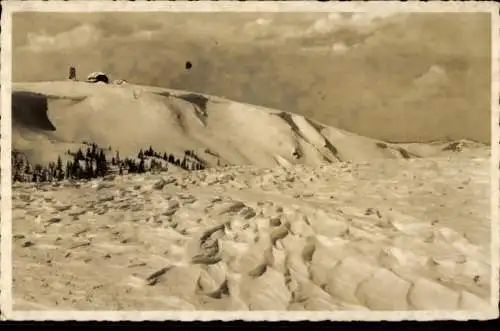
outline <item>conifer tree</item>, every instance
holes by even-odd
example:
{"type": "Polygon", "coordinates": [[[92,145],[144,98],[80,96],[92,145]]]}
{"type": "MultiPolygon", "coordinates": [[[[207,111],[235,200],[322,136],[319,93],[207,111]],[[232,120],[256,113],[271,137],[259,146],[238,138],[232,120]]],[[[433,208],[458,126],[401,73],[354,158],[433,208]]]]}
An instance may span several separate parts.
{"type": "Polygon", "coordinates": [[[83,153],[81,149],[79,148],[76,154],[76,159],[77,161],[82,160],[84,160],[85,159],[83,153]]]}
{"type": "Polygon", "coordinates": [[[25,174],[29,175],[33,173],[33,168],[31,164],[32,163],[27,162],[25,170],[25,174]]]}
{"type": "Polygon", "coordinates": [[[83,171],[79,163],[76,163],[75,176],[78,179],[82,179],[83,177],[82,175],[83,171]]]}
{"type": "Polygon", "coordinates": [[[63,170],[63,166],[61,157],[59,155],[57,161],[56,169],[61,171],[63,170]]]}
{"type": "Polygon", "coordinates": [[[143,158],[141,158],[139,162],[138,172],[140,173],[144,173],[145,171],[145,163],[143,158]]]}
{"type": "Polygon", "coordinates": [[[92,166],[91,162],[93,161],[87,159],[85,162],[84,177],[86,179],[90,179],[94,177],[92,166]]]}
{"type": "Polygon", "coordinates": [[[71,174],[72,166],[71,161],[67,161],[66,166],[65,173],[65,177],[66,179],[70,179],[71,178],[71,174]]]}

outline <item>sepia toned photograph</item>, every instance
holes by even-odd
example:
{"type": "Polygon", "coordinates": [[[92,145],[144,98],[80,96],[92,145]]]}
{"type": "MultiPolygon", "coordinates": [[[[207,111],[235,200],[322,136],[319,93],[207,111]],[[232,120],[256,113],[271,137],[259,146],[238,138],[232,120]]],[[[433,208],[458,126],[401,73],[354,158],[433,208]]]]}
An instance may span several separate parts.
{"type": "Polygon", "coordinates": [[[351,319],[368,319],[378,312],[389,318],[408,318],[415,313],[455,313],[498,316],[498,118],[494,82],[497,77],[493,46],[498,42],[497,7],[462,5],[463,10],[408,10],[404,3],[392,7],[345,4],[345,8],[308,3],[283,4],[247,3],[124,4],[122,12],[116,3],[103,11],[92,5],[39,3],[28,10],[4,6],[2,30],[2,225],[9,229],[10,269],[7,310],[32,317],[54,314],[74,318],[79,314],[120,312],[125,320],[130,312],[158,312],[157,316],[187,316],[191,312],[213,312],[213,319],[240,318],[273,312],[281,319],[312,316],[335,320],[339,313],[351,313],[351,319]]]}

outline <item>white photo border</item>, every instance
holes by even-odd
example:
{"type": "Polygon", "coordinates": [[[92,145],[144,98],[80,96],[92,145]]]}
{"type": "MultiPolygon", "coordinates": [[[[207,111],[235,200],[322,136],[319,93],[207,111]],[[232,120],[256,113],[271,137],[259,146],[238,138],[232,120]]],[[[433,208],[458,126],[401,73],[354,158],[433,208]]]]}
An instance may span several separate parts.
{"type": "Polygon", "coordinates": [[[499,200],[500,196],[499,177],[499,128],[500,110],[499,102],[500,82],[500,27],[499,4],[492,2],[445,2],[351,1],[347,2],[281,1],[224,1],[220,2],[212,1],[157,1],[153,2],[75,1],[64,2],[60,1],[6,1],[2,3],[1,64],[1,199],[1,293],[0,300],[2,312],[8,320],[57,321],[67,320],[88,321],[230,321],[237,320],[256,321],[392,321],[413,320],[417,321],[440,320],[480,320],[493,319],[499,316],[498,306],[499,298],[499,200]],[[78,12],[296,12],[361,12],[374,11],[455,13],[460,12],[483,12],[491,14],[491,60],[492,80],[491,89],[491,226],[491,284],[492,288],[491,309],[487,311],[394,311],[390,312],[336,311],[317,312],[311,311],[172,311],[13,311],[12,306],[12,230],[11,217],[12,213],[11,160],[11,138],[12,26],[12,13],[27,12],[73,13],[78,12]]]}

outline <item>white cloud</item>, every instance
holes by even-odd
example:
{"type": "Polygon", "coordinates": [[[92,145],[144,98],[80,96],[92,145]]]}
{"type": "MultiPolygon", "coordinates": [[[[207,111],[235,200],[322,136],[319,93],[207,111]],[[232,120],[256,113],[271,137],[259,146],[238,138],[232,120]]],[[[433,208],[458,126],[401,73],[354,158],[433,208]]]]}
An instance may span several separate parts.
{"type": "Polygon", "coordinates": [[[344,43],[342,42],[335,42],[332,46],[332,50],[334,53],[341,54],[346,52],[349,51],[350,48],[344,43]]]}
{"type": "Polygon", "coordinates": [[[381,21],[394,15],[394,13],[382,11],[378,11],[374,12],[362,12],[350,14],[342,13],[332,13],[313,22],[306,31],[306,34],[324,34],[333,32],[342,28],[350,28],[358,30],[361,32],[369,32],[376,28],[381,21]]]}
{"type": "Polygon", "coordinates": [[[259,18],[257,19],[252,21],[245,24],[243,28],[243,32],[248,35],[252,37],[265,37],[271,34],[271,30],[272,20],[264,18],[259,18]]]}
{"type": "Polygon", "coordinates": [[[319,33],[321,34],[331,32],[335,29],[336,23],[335,25],[336,20],[330,20],[329,17],[325,17],[327,18],[322,18],[315,21],[307,31],[307,32],[312,33],[319,33]]]}
{"type": "Polygon", "coordinates": [[[260,18],[256,20],[255,19],[254,23],[261,26],[263,25],[267,25],[271,24],[272,21],[268,19],[262,18],[260,18]]]}
{"type": "Polygon", "coordinates": [[[244,28],[245,30],[260,29],[269,27],[273,22],[271,19],[263,18],[260,18],[253,20],[245,24],[244,28]]]}
{"type": "Polygon", "coordinates": [[[142,30],[133,34],[129,37],[130,36],[124,37],[124,38],[128,40],[140,39],[144,39],[151,40],[151,39],[161,33],[159,32],[161,31],[146,30],[142,30]]]}
{"type": "Polygon", "coordinates": [[[438,65],[432,65],[427,71],[414,80],[415,85],[422,88],[427,87],[436,87],[441,86],[446,84],[448,80],[448,76],[445,69],[438,65]]]}
{"type": "Polygon", "coordinates": [[[412,88],[409,88],[406,93],[398,98],[398,102],[404,104],[411,104],[425,102],[430,98],[439,95],[447,85],[450,82],[445,68],[438,65],[432,65],[429,69],[414,79],[412,88]]]}
{"type": "Polygon", "coordinates": [[[295,38],[302,35],[302,30],[298,28],[296,22],[292,23],[288,22],[281,22],[277,20],[262,17],[251,21],[243,25],[242,33],[247,36],[251,38],[273,38],[274,41],[282,41],[286,40],[290,38],[295,38]]]}
{"type": "Polygon", "coordinates": [[[394,15],[395,14],[390,12],[384,11],[378,11],[376,12],[369,12],[357,13],[353,14],[350,18],[350,24],[357,25],[370,25],[379,22],[384,19],[385,19],[394,15]]]}
{"type": "Polygon", "coordinates": [[[49,36],[44,34],[34,33],[28,33],[27,39],[27,43],[25,47],[33,51],[54,50],[62,50],[62,49],[83,47],[101,38],[100,31],[94,27],[89,25],[81,25],[71,30],[60,33],[54,36],[49,36]]]}

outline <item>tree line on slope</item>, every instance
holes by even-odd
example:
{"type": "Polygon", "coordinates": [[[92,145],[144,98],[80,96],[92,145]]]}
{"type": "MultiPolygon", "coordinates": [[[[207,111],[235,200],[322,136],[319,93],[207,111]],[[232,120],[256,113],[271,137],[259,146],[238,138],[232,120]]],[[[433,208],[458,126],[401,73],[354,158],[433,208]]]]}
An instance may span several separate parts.
{"type": "MultiPolygon", "coordinates": [[[[46,165],[36,164],[31,164],[24,154],[14,149],[12,151],[12,182],[51,182],[72,179],[79,180],[101,178],[111,174],[116,174],[121,175],[135,173],[162,172],[168,170],[168,165],[176,166],[188,171],[204,170],[207,166],[206,162],[202,159],[192,150],[186,150],[182,158],[176,158],[173,154],[161,153],[154,151],[152,147],[145,149],[140,149],[137,154],[137,158],[126,157],[122,159],[118,150],[110,159],[106,154],[105,150],[94,143],[83,142],[87,147],[86,152],[79,148],[75,153],[68,149],[65,154],[71,158],[64,165],[60,155],[55,162],[50,162],[46,165]]],[[[108,151],[113,150],[109,146],[108,151]]]]}

